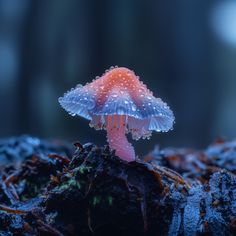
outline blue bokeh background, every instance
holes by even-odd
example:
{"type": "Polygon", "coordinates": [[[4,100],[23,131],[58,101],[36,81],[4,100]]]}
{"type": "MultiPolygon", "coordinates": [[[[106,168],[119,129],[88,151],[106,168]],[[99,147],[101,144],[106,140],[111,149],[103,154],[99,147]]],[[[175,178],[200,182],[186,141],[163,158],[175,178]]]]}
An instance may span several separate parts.
{"type": "Polygon", "coordinates": [[[139,155],[145,154],[158,143],[161,147],[172,146],[190,146],[196,148],[203,148],[216,138],[220,136],[234,138],[236,134],[236,1],[230,0],[173,0],[158,0],[154,1],[132,0],[107,1],[71,0],[0,0],[0,137],[12,136],[26,133],[45,138],[62,138],[70,141],[79,140],[83,143],[90,141],[101,145],[106,142],[105,131],[95,131],[88,126],[88,121],[83,119],[69,116],[59,105],[57,99],[67,90],[79,83],[84,84],[102,73],[111,66],[118,65],[127,67],[134,70],[154,93],[168,103],[174,112],[176,119],[174,130],[168,133],[155,133],[150,140],[133,142],[139,155]]]}

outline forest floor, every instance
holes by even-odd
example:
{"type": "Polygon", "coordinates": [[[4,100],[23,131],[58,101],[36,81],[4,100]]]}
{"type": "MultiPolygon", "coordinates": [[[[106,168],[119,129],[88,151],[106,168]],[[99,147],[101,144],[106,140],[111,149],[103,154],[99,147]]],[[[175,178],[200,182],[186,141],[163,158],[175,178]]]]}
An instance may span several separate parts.
{"type": "Polygon", "coordinates": [[[180,149],[168,148],[161,150],[156,148],[143,158],[130,163],[120,160],[107,146],[99,147],[92,143],[88,143],[83,145],[78,142],[71,144],[60,141],[47,141],[28,136],[22,136],[0,140],[0,235],[55,235],[59,236],[66,235],[182,235],[236,235],[236,140],[230,141],[218,140],[203,151],[198,151],[184,148],[180,149]]]}

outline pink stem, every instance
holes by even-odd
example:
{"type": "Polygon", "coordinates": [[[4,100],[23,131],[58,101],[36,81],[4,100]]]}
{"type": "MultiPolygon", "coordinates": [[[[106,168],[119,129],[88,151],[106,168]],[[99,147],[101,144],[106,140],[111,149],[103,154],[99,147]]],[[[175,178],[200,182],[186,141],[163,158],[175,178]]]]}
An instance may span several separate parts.
{"type": "Polygon", "coordinates": [[[135,154],[133,146],[129,143],[125,134],[125,130],[126,128],[124,124],[120,125],[118,126],[120,127],[113,127],[115,126],[111,123],[113,122],[108,122],[107,125],[107,138],[109,145],[112,150],[115,150],[116,155],[121,158],[121,159],[129,162],[131,161],[135,161],[135,154]]]}

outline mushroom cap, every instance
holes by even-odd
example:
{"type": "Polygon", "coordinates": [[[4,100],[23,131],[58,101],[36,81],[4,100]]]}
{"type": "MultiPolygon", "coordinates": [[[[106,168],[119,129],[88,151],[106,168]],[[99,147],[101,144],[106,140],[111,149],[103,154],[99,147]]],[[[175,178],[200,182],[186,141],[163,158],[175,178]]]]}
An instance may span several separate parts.
{"type": "Polygon", "coordinates": [[[116,116],[114,115],[126,116],[127,131],[130,131],[133,135],[133,139],[145,138],[150,136],[152,130],[160,132],[161,131],[166,132],[172,128],[174,121],[174,117],[173,113],[167,105],[159,98],[154,97],[151,91],[147,89],[146,85],[136,76],[134,72],[124,67],[112,67],[100,77],[96,77],[91,83],[87,83],[85,86],[79,85],[64,94],[64,96],[59,98],[59,102],[63,108],[73,116],[78,115],[83,117],[91,121],[91,126],[99,129],[106,128],[106,116],[116,116]]]}

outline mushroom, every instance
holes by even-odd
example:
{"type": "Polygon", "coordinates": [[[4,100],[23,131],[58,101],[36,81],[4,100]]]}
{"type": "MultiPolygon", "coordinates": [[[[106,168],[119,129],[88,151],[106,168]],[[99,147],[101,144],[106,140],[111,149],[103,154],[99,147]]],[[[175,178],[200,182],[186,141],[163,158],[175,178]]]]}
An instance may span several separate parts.
{"type": "Polygon", "coordinates": [[[137,140],[141,138],[150,138],[152,131],[160,132],[161,131],[166,132],[172,128],[174,121],[174,115],[168,106],[159,98],[155,98],[152,93],[139,79],[134,72],[124,67],[112,67],[100,77],[98,77],[90,83],[88,83],[84,86],[80,85],[72,89],[59,98],[59,102],[63,108],[73,116],[78,115],[90,120],[90,127],[94,127],[97,131],[103,129],[107,131],[107,138],[110,148],[115,151],[115,154],[120,158],[127,161],[135,161],[135,152],[133,146],[127,141],[126,134],[131,133],[133,139],[137,140]]]}

